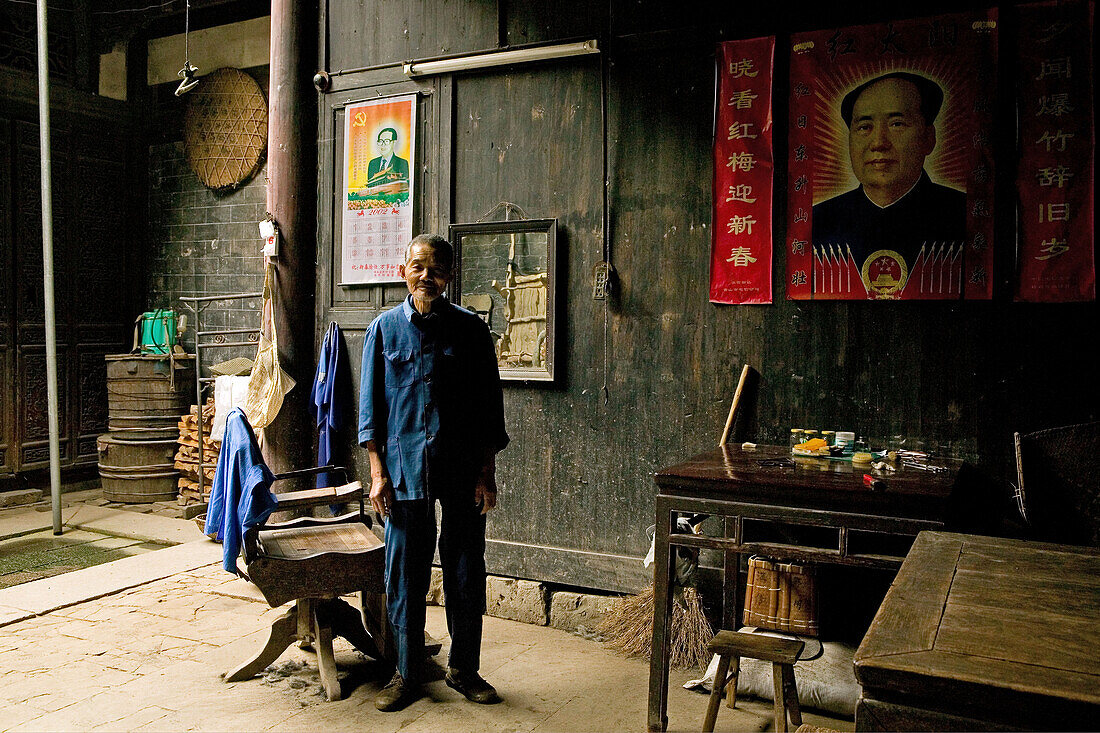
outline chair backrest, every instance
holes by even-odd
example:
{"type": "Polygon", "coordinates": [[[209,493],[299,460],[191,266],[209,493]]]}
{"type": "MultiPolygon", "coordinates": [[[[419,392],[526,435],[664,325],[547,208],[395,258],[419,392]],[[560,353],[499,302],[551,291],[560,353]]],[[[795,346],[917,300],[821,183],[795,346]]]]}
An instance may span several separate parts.
{"type": "Polygon", "coordinates": [[[1056,542],[1100,547],[1100,421],[1043,430],[1024,435],[1016,434],[1016,450],[1018,481],[1017,494],[1022,514],[1027,521],[1034,539],[1056,542]]]}
{"type": "Polygon", "coordinates": [[[491,326],[491,318],[493,303],[491,295],[485,294],[468,294],[461,297],[461,305],[477,314],[486,324],[491,326]]]}

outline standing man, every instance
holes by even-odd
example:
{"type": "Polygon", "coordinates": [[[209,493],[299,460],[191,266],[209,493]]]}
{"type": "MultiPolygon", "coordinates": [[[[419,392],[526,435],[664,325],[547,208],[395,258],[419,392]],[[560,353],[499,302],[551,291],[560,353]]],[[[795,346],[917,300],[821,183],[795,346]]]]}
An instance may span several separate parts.
{"type": "Polygon", "coordinates": [[[499,373],[489,329],[480,318],[441,297],[453,274],[454,253],[450,244],[439,235],[419,235],[409,243],[400,271],[410,294],[403,303],[373,320],[367,331],[363,348],[358,442],[368,450],[371,474],[370,504],[385,521],[387,608],[397,651],[397,672],[375,699],[376,708],[385,711],[401,710],[422,695],[426,601],[436,540],[435,501],[441,505],[439,548],[451,646],[446,684],[476,703],[498,702],[495,689],[479,676],[482,617],[485,610],[485,514],[496,505],[495,454],[508,445],[499,373]]]}
{"type": "Polygon", "coordinates": [[[368,161],[367,182],[367,187],[399,181],[409,181],[409,164],[407,160],[395,154],[394,150],[397,140],[397,131],[390,126],[380,131],[377,139],[380,155],[368,161]]]}
{"type": "Polygon", "coordinates": [[[850,164],[861,186],[813,206],[812,235],[814,247],[833,244],[850,248],[860,265],[870,254],[886,252],[911,265],[922,246],[937,244],[963,244],[966,237],[966,193],[933,182],[924,168],[925,158],[935,150],[937,139],[935,124],[945,93],[932,79],[906,72],[890,72],[855,87],[843,98],[839,112],[848,129],[850,164]]]}

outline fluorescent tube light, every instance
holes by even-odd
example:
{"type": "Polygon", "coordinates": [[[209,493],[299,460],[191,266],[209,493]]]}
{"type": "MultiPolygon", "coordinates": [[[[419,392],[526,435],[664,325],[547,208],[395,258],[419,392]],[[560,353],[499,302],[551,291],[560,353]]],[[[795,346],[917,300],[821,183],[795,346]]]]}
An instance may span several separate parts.
{"type": "Polygon", "coordinates": [[[403,74],[411,77],[480,69],[496,66],[599,53],[598,42],[594,39],[587,41],[518,49],[422,62],[412,61],[403,64],[403,74]]]}

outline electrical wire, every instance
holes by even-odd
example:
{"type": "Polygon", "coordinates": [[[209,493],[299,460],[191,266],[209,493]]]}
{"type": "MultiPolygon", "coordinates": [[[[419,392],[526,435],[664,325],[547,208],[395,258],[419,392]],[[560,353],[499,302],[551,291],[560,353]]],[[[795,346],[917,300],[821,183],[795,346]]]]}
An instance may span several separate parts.
{"type": "Polygon", "coordinates": [[[613,31],[612,22],[612,0],[608,0],[607,39],[600,57],[601,89],[601,111],[603,166],[602,191],[603,212],[602,227],[602,260],[606,267],[603,322],[603,378],[602,393],[605,405],[609,403],[608,373],[609,369],[609,329],[612,269],[610,259],[611,244],[609,238],[610,231],[609,190],[610,186],[609,171],[608,121],[610,61],[609,56],[613,31]]]}
{"type": "Polygon", "coordinates": [[[189,45],[189,20],[191,4],[190,0],[186,0],[185,13],[185,68],[190,66],[189,45]]]}

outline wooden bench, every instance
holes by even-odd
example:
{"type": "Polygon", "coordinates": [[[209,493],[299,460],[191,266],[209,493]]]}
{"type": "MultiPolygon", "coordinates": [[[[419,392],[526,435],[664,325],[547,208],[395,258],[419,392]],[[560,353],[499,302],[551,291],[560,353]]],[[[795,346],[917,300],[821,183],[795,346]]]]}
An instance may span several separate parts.
{"type": "Polygon", "coordinates": [[[740,670],[740,658],[745,657],[772,662],[773,668],[775,730],[783,733],[787,731],[787,715],[789,710],[791,723],[795,726],[801,726],[802,722],[793,667],[804,647],[805,642],[759,634],[720,630],[708,644],[708,649],[719,656],[719,662],[702,730],[709,733],[713,731],[723,691],[729,689],[727,703],[730,708],[735,707],[737,678],[740,670]]]}

